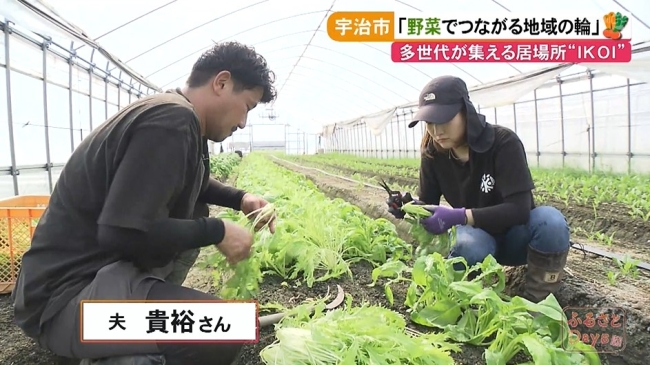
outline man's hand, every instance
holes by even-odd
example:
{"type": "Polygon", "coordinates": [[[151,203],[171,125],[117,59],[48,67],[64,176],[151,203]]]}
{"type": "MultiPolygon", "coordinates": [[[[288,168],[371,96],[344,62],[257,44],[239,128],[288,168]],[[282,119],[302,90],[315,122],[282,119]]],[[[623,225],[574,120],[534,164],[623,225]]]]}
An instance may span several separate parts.
{"type": "MultiPolygon", "coordinates": [[[[242,212],[247,215],[253,212],[262,208],[268,204],[266,200],[262,198],[249,193],[247,193],[242,197],[241,208],[242,212]]],[[[267,218],[261,220],[255,228],[256,231],[260,230],[263,226],[268,224],[269,230],[272,234],[275,233],[275,224],[276,214],[274,214],[267,218]]],[[[256,219],[256,214],[253,214],[248,218],[252,220],[256,219]]]]}
{"type": "Polygon", "coordinates": [[[253,235],[245,228],[235,223],[225,220],[224,223],[225,232],[223,240],[218,244],[216,246],[220,252],[224,255],[230,264],[235,264],[249,257],[253,241],[253,235]]]}

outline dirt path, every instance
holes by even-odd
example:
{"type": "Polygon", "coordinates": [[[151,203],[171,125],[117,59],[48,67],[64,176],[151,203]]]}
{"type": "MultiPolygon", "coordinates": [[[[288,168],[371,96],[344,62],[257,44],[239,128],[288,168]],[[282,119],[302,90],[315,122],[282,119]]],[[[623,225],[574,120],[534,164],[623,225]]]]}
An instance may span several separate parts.
{"type": "MultiPolygon", "coordinates": [[[[556,296],[561,305],[573,307],[593,307],[601,309],[605,308],[622,307],[626,309],[627,341],[626,348],[617,355],[607,355],[607,360],[611,364],[644,365],[650,357],[650,294],[650,279],[643,275],[636,279],[622,278],[613,286],[608,283],[607,272],[616,270],[611,261],[597,257],[585,256],[580,252],[572,249],[567,266],[572,273],[566,277],[563,285],[556,296]]],[[[358,206],[369,216],[387,218],[395,222],[386,212],[384,204],[385,195],[382,191],[321,173],[310,168],[286,161],[274,159],[277,164],[304,175],[314,182],[320,189],[331,197],[342,198],[358,206]]],[[[510,271],[509,287],[514,290],[521,282],[522,267],[510,271]]],[[[406,228],[400,221],[398,231],[403,235],[406,228]]],[[[590,245],[595,246],[594,242],[583,242],[590,245]]]]}

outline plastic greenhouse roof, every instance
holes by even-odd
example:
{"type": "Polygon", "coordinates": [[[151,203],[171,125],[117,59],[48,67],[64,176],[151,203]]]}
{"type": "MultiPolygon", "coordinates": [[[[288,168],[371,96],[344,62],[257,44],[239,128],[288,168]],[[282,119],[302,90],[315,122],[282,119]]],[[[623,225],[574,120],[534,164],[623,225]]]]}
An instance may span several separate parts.
{"type": "MultiPolygon", "coordinates": [[[[200,54],[215,42],[233,40],[252,45],[266,58],[277,76],[278,97],[273,109],[286,123],[317,126],[357,117],[411,102],[416,99],[422,86],[436,75],[451,74],[463,78],[469,86],[491,82],[552,65],[548,64],[477,64],[459,63],[403,64],[393,63],[390,58],[390,43],[338,43],[330,39],[325,29],[327,16],[334,11],[373,11],[420,12],[427,17],[441,12],[440,2],[420,0],[399,1],[377,0],[371,1],[333,0],[244,0],[235,2],[195,0],[127,0],[99,1],[73,0],[48,0],[48,4],[66,20],[82,29],[86,35],[161,89],[167,89],[183,85],[193,64],[200,54]]],[[[650,40],[650,8],[645,0],[549,0],[533,2],[510,0],[460,0],[444,3],[444,14],[463,14],[471,10],[472,15],[549,14],[559,17],[563,14],[622,12],[631,13],[635,19],[633,38],[638,41],[650,40]]],[[[83,57],[90,57],[91,48],[76,41],[77,53],[83,57]]],[[[251,116],[253,124],[261,109],[251,116]]]]}

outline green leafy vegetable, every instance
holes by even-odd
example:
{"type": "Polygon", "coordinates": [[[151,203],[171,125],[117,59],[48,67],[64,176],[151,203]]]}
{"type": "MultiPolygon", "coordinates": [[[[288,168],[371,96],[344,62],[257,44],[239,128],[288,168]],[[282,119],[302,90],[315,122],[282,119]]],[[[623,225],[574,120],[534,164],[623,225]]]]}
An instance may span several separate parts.
{"type": "Polygon", "coordinates": [[[460,350],[457,346],[446,341],[447,337],[443,334],[428,334],[415,336],[411,333],[407,333],[406,322],[401,315],[388,309],[374,306],[363,305],[358,307],[337,310],[326,313],[319,310],[313,319],[297,316],[283,320],[276,328],[277,341],[263,349],[260,354],[265,364],[274,365],[386,365],[390,364],[419,365],[452,365],[455,363],[448,352],[460,350]]]}
{"type": "MultiPolygon", "coordinates": [[[[208,257],[208,264],[213,267],[216,285],[222,287],[221,296],[227,299],[253,299],[259,291],[259,284],[266,274],[278,275],[287,280],[300,280],[310,287],[316,282],[347,275],[351,277],[350,264],[364,260],[376,266],[390,259],[410,258],[412,247],[397,236],[395,225],[385,219],[370,219],[359,208],[340,199],[329,199],[308,179],[273,164],[263,156],[249,155],[243,160],[238,169],[237,186],[249,192],[266,197],[273,205],[277,216],[276,231],[273,236],[265,229],[255,234],[254,252],[250,258],[234,267],[230,267],[218,252],[208,257]]],[[[248,219],[239,212],[227,210],[219,216],[245,224],[248,219]]]]}
{"type": "Polygon", "coordinates": [[[485,353],[487,365],[505,365],[518,353],[522,351],[532,357],[536,364],[569,365],[600,365],[600,360],[589,346],[579,341],[572,341],[566,318],[562,309],[552,294],[537,305],[521,297],[509,298],[501,293],[505,287],[505,276],[503,269],[492,256],[488,256],[483,262],[458,272],[452,266],[458,262],[468,265],[463,258],[444,259],[438,252],[430,255],[417,258],[412,268],[389,262],[375,269],[373,280],[383,277],[401,281],[410,280],[405,303],[411,310],[411,319],[418,324],[443,330],[451,339],[458,342],[487,346],[485,353]],[[479,274],[472,280],[467,280],[471,273],[479,274]],[[406,279],[406,274],[410,274],[411,280],[406,279]]]}
{"type": "Polygon", "coordinates": [[[416,205],[411,202],[404,205],[402,209],[406,214],[405,220],[411,224],[411,228],[409,232],[418,243],[419,245],[416,251],[416,256],[425,256],[434,253],[438,253],[445,256],[449,253],[455,241],[455,234],[456,230],[454,226],[448,233],[436,235],[430,233],[421,225],[421,220],[430,216],[432,213],[420,205],[416,205]]]}

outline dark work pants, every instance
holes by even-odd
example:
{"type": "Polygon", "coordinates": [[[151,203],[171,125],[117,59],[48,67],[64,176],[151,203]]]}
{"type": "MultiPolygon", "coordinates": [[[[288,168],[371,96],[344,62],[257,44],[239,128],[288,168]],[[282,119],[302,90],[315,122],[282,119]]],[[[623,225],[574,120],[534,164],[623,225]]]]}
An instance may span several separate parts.
{"type": "MultiPolygon", "coordinates": [[[[108,344],[80,343],[80,301],[85,300],[210,300],[217,299],[212,295],[181,286],[198,253],[198,249],[196,253],[189,251],[180,254],[175,261],[164,267],[155,269],[151,272],[141,272],[131,262],[119,261],[106,266],[99,271],[93,281],[74,298],[54,317],[44,325],[43,331],[37,340],[40,345],[60,356],[77,359],[105,359],[99,364],[110,365],[112,358],[128,357],[134,355],[161,354],[165,356],[167,365],[230,365],[236,361],[243,345],[223,344],[165,344],[143,343],[108,344]]],[[[207,212],[194,212],[202,215],[207,217],[207,212]]]]}
{"type": "MultiPolygon", "coordinates": [[[[124,357],[133,355],[164,354],[168,365],[223,365],[232,364],[236,359],[243,345],[219,344],[177,344],[133,343],[112,344],[84,343],[80,342],[80,303],[84,300],[196,300],[212,300],[216,298],[210,294],[162,281],[171,271],[172,264],[149,273],[141,272],[131,262],[119,261],[101,269],[93,281],[74,298],[56,315],[44,325],[43,331],[37,340],[41,346],[60,356],[78,359],[100,359],[124,357]]],[[[101,361],[101,365],[111,365],[111,361],[101,361]]]]}
{"type": "MultiPolygon", "coordinates": [[[[243,345],[231,344],[172,344],[162,343],[157,346],[166,359],[166,365],[184,365],[188,364],[203,365],[226,365],[235,363],[241,351],[243,345]]],[[[147,297],[148,300],[179,300],[180,297],[184,300],[212,300],[216,298],[209,294],[177,285],[168,283],[159,282],[153,285],[147,297]]]]}

